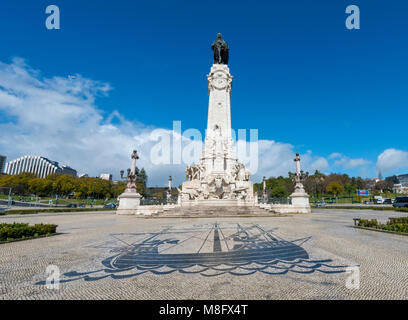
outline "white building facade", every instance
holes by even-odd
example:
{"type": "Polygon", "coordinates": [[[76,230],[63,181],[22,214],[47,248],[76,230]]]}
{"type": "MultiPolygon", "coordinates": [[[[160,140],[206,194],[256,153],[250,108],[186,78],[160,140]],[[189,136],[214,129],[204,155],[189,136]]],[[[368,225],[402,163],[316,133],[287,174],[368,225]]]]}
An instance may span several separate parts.
{"type": "Polygon", "coordinates": [[[46,158],[39,156],[24,156],[6,163],[5,173],[11,175],[18,174],[23,172],[27,172],[32,173],[37,175],[41,178],[44,178],[50,174],[57,173],[63,173],[74,175],[76,176],[76,172],[74,169],[64,166],[59,168],[58,162],[52,161],[46,158]],[[65,168],[69,168],[69,170],[64,170],[65,168]]]}

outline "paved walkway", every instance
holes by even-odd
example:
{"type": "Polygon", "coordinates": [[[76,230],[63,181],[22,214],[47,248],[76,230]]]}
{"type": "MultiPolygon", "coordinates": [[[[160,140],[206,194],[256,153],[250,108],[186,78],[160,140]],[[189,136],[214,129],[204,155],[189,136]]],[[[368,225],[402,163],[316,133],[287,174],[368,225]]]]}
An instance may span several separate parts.
{"type": "Polygon", "coordinates": [[[383,222],[390,216],[408,216],[406,213],[385,211],[316,209],[311,215],[291,215],[286,217],[166,219],[146,219],[129,216],[117,216],[110,212],[46,214],[0,217],[0,222],[56,223],[61,235],[0,245],[0,299],[408,299],[408,237],[351,228],[354,217],[376,218],[383,222]],[[60,289],[47,289],[46,284],[47,275],[46,268],[50,265],[58,266],[60,273],[60,289]],[[350,276],[346,268],[358,266],[360,276],[360,289],[347,288],[346,283],[350,276]]]}

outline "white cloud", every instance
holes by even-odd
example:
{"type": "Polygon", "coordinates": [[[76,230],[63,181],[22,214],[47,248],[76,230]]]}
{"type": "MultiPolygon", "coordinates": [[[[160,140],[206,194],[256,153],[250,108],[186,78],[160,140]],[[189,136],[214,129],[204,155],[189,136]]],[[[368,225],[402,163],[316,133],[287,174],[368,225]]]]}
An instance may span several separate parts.
{"type": "Polygon", "coordinates": [[[325,158],[321,157],[317,157],[310,165],[311,173],[312,173],[316,170],[323,171],[329,169],[329,165],[327,160],[325,158]]]}
{"type": "Polygon", "coordinates": [[[344,165],[343,167],[346,169],[353,169],[357,167],[365,166],[371,164],[371,161],[363,159],[364,158],[360,158],[356,159],[348,159],[344,165]]]}
{"type": "MultiPolygon", "coordinates": [[[[117,178],[119,170],[129,167],[131,150],[137,147],[141,156],[140,166],[149,170],[151,166],[147,161],[152,143],[149,139],[152,128],[140,124],[127,121],[115,112],[104,120],[103,113],[95,104],[95,99],[100,95],[106,95],[110,89],[109,84],[97,82],[77,75],[75,80],[71,80],[60,77],[55,77],[50,79],[42,78],[39,72],[32,69],[20,59],[14,59],[11,64],[0,63],[0,114],[9,118],[9,122],[0,121],[0,147],[1,153],[7,155],[9,160],[25,155],[40,155],[73,167],[80,172],[85,172],[92,176],[98,176],[103,172],[113,173],[117,178]],[[111,122],[116,117],[120,123],[115,125],[111,122]]],[[[153,174],[151,183],[155,183],[155,178],[153,174]]]]}
{"type": "Polygon", "coordinates": [[[377,160],[377,168],[382,172],[386,172],[399,169],[404,169],[408,168],[408,152],[392,148],[384,150],[378,157],[377,160]]]}
{"type": "Polygon", "coordinates": [[[328,158],[331,159],[339,158],[342,157],[342,154],[337,152],[330,154],[328,158]]]}
{"type": "Polygon", "coordinates": [[[258,144],[259,160],[259,164],[257,172],[253,177],[253,181],[261,181],[263,176],[269,177],[274,176],[286,176],[289,171],[294,171],[294,164],[293,160],[295,156],[292,145],[284,143],[276,142],[272,140],[259,140],[258,144]]]}
{"type": "Polygon", "coordinates": [[[358,167],[361,167],[366,166],[371,164],[371,161],[361,158],[359,158],[353,159],[341,154],[342,153],[334,152],[336,153],[332,153],[328,158],[332,160],[336,159],[333,164],[334,167],[341,166],[344,170],[354,169],[358,167]]]}
{"type": "MultiPolygon", "coordinates": [[[[253,182],[261,181],[263,176],[269,177],[274,176],[287,176],[289,172],[294,172],[296,171],[294,160],[296,152],[294,150],[294,146],[290,144],[277,142],[270,140],[259,140],[259,168],[257,172],[253,177],[253,182]]],[[[316,170],[323,171],[329,169],[329,164],[325,158],[313,155],[311,151],[307,151],[305,154],[301,154],[301,162],[302,170],[310,172],[312,175],[316,170]]]]}

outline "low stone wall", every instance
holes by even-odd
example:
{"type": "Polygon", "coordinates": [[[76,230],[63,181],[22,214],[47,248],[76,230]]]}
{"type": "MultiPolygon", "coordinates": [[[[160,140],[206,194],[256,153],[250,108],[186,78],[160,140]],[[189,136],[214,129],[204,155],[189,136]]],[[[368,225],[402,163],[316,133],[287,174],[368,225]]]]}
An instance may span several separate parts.
{"type": "Polygon", "coordinates": [[[135,207],[137,208],[129,209],[117,209],[116,214],[121,215],[144,215],[149,216],[153,214],[157,214],[164,213],[164,212],[177,207],[180,207],[180,205],[170,204],[172,205],[142,205],[135,207]]]}
{"type": "Polygon", "coordinates": [[[275,212],[276,213],[284,214],[289,213],[311,213],[311,208],[306,206],[297,206],[286,204],[259,204],[258,206],[263,209],[275,212]]]}
{"type": "Polygon", "coordinates": [[[309,205],[309,207],[301,206],[303,207],[291,205],[276,204],[271,206],[271,210],[277,213],[311,213],[311,209],[309,205]]]}

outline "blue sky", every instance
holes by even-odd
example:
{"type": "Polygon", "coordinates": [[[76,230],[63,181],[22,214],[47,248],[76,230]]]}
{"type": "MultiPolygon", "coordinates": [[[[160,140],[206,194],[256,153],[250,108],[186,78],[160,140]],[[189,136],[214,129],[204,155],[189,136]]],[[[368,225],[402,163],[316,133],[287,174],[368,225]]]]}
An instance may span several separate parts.
{"type": "MultiPolygon", "coordinates": [[[[306,155],[306,167],[311,170],[317,168],[327,172],[341,172],[372,177],[381,169],[385,175],[408,171],[408,151],[406,127],[408,92],[408,1],[314,1],[181,1],[112,1],[92,0],[50,1],[15,0],[0,2],[0,55],[5,81],[0,87],[9,93],[16,90],[11,87],[5,88],[8,76],[16,70],[15,65],[29,73],[30,78],[19,79],[26,84],[20,98],[30,92],[29,84],[37,81],[44,82],[36,87],[42,88],[54,79],[62,79],[74,74],[80,78],[81,94],[91,96],[82,106],[92,114],[96,123],[79,129],[81,120],[70,119],[72,131],[81,132],[100,130],[103,125],[111,125],[119,137],[110,143],[124,142],[113,159],[101,152],[105,159],[102,164],[90,159],[98,150],[83,154],[68,141],[75,135],[66,128],[50,127],[49,123],[36,126],[36,122],[7,105],[9,100],[0,101],[0,126],[15,139],[12,144],[7,135],[0,139],[0,152],[10,158],[36,152],[95,175],[104,170],[114,173],[127,164],[127,149],[133,147],[126,137],[142,136],[154,128],[172,129],[173,120],[182,120],[182,129],[195,128],[203,131],[206,125],[208,100],[205,75],[209,72],[212,62],[211,42],[220,31],[230,46],[230,70],[234,77],[232,96],[232,122],[235,129],[259,129],[259,139],[274,142],[270,152],[285,150],[288,160],[294,151],[306,155]],[[58,5],[61,12],[61,30],[45,29],[45,7],[52,4],[58,5]],[[345,26],[345,8],[351,4],[358,5],[361,12],[361,30],[348,30],[345,26]],[[56,139],[47,145],[47,131],[56,139]]],[[[180,174],[180,167],[156,170],[150,184],[165,184],[167,173],[180,174]]],[[[272,162],[262,166],[258,176],[283,174],[288,169],[274,170],[272,162]]],[[[100,148],[113,150],[105,139],[98,143],[100,148]]],[[[42,114],[41,103],[30,107],[42,114]]],[[[64,97],[72,93],[72,88],[65,88],[64,97]]],[[[272,153],[264,153],[265,161],[272,153]]],[[[58,120],[65,121],[59,113],[58,120]]],[[[33,99],[30,103],[43,101],[33,99]]]]}

